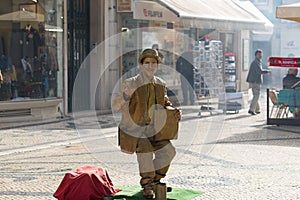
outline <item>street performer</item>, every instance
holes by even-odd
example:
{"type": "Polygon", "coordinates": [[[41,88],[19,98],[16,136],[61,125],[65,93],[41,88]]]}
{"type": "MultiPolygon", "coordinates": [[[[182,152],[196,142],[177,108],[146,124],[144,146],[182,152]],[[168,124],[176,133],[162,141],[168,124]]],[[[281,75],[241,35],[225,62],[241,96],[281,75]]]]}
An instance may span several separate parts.
{"type": "MultiPolygon", "coordinates": [[[[160,183],[160,180],[165,177],[171,163],[176,153],[175,149],[170,140],[163,140],[157,141],[155,138],[155,134],[153,131],[153,119],[154,105],[158,105],[163,107],[172,106],[172,104],[166,94],[166,86],[165,81],[154,75],[157,71],[161,59],[157,51],[153,49],[145,49],[141,54],[138,59],[139,66],[142,71],[137,75],[125,80],[122,84],[120,94],[113,98],[112,109],[116,111],[122,111],[122,118],[119,127],[119,144],[122,152],[131,153],[136,153],[139,168],[139,172],[141,177],[140,184],[143,189],[143,196],[146,198],[153,198],[154,194],[155,184],[160,183]]],[[[179,120],[181,119],[181,112],[178,110],[174,116],[179,120]]]]}

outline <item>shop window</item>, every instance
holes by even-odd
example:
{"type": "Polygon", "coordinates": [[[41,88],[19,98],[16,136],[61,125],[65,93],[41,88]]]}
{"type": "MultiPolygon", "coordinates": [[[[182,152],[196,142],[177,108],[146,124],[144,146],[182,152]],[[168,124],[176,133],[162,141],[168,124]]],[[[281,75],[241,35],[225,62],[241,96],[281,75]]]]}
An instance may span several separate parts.
{"type": "Polygon", "coordinates": [[[55,97],[61,96],[62,81],[62,48],[63,40],[62,17],[62,10],[63,0],[58,0],[52,1],[48,0],[30,1],[10,0],[1,0],[0,17],[0,69],[4,79],[0,84],[0,101],[17,100],[25,100],[55,97]]]}
{"type": "Polygon", "coordinates": [[[232,33],[221,33],[220,36],[220,38],[223,43],[224,50],[225,54],[227,52],[235,52],[234,45],[234,34],[232,33]]]}

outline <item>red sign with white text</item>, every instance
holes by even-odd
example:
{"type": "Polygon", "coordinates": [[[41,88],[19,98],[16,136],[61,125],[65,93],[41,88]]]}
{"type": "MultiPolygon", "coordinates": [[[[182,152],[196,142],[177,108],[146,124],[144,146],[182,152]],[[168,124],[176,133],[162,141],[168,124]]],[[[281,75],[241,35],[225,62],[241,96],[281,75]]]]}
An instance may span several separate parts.
{"type": "Polygon", "coordinates": [[[269,66],[280,67],[284,67],[291,68],[295,67],[296,68],[300,67],[300,59],[298,58],[281,57],[269,57],[268,60],[268,64],[269,66]]]}

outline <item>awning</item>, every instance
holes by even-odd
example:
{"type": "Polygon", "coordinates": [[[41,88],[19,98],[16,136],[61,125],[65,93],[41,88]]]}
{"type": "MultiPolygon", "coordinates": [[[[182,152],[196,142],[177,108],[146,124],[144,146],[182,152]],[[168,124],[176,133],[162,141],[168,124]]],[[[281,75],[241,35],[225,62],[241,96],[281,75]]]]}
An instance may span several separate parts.
{"type": "Polygon", "coordinates": [[[180,23],[185,27],[205,28],[212,29],[217,29],[244,30],[255,30],[260,31],[265,30],[265,24],[266,22],[250,12],[249,12],[240,5],[238,0],[190,0],[186,1],[180,0],[157,0],[158,3],[166,7],[175,13],[180,19],[180,23]]]}
{"type": "Polygon", "coordinates": [[[273,34],[273,30],[274,26],[272,22],[257,8],[254,4],[249,1],[236,1],[236,3],[240,6],[245,10],[246,10],[257,17],[259,19],[263,22],[264,22],[264,30],[253,30],[252,33],[252,39],[255,41],[269,41],[271,38],[273,34]]]}
{"type": "Polygon", "coordinates": [[[9,13],[7,13],[0,15],[0,20],[3,21],[33,21],[44,22],[44,15],[36,13],[26,11],[20,10],[22,11],[17,11],[9,13]]]}
{"type": "Polygon", "coordinates": [[[279,6],[276,8],[276,17],[282,19],[295,21],[300,22],[300,3],[294,3],[296,4],[292,4],[279,6]]]}
{"type": "Polygon", "coordinates": [[[171,23],[179,22],[179,18],[176,14],[165,7],[153,1],[138,1],[134,3],[134,8],[133,17],[134,19],[147,20],[161,21],[168,22],[173,22],[171,23]]]}

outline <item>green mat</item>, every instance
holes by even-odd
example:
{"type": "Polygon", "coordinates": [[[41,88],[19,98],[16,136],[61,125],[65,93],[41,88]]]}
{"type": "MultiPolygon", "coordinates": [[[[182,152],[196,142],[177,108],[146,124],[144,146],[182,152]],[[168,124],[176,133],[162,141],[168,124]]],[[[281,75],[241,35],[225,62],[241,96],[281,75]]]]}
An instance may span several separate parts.
{"type": "MultiPolygon", "coordinates": [[[[142,191],[140,186],[114,186],[114,188],[117,188],[122,190],[122,191],[117,193],[114,197],[114,200],[140,200],[144,199],[142,195],[142,191]]],[[[204,193],[200,191],[191,190],[182,188],[173,188],[172,191],[167,193],[167,199],[170,200],[190,200],[204,193]]]]}

